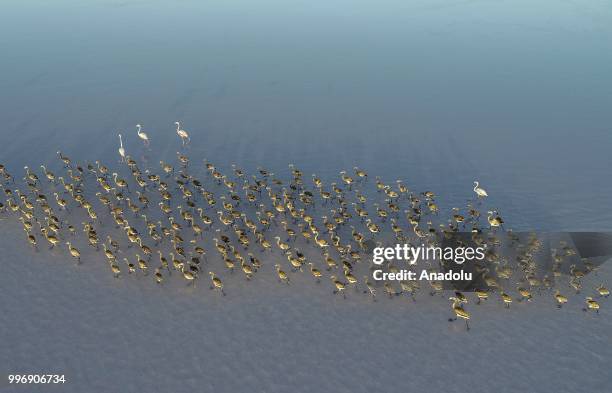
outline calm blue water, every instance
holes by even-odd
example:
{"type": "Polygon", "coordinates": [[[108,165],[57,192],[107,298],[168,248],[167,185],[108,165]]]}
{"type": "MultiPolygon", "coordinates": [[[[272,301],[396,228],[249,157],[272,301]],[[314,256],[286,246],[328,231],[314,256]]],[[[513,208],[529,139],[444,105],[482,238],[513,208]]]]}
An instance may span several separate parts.
{"type": "Polygon", "coordinates": [[[172,124],[179,119],[193,137],[189,154],[194,160],[206,157],[224,168],[234,162],[250,170],[261,165],[277,173],[287,173],[288,162],[329,179],[357,164],[389,182],[402,177],[414,190],[436,190],[443,206],[459,206],[472,196],[472,180],[479,180],[505,219],[517,229],[582,230],[612,230],[612,13],[612,7],[608,1],[569,2],[545,1],[311,1],[3,1],[0,7],[0,159],[13,173],[26,164],[32,166],[55,161],[55,152],[60,149],[74,159],[116,161],[119,130],[125,135],[127,152],[140,159],[144,153],[133,125],[141,123],[153,142],[149,160],[172,159],[180,145],[172,124]]]}

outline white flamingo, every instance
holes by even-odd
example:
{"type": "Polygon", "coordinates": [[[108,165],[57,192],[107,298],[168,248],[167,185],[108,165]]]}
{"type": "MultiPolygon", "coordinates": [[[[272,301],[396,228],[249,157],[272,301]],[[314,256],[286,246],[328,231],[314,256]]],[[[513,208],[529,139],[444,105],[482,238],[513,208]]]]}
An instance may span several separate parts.
{"type": "Polygon", "coordinates": [[[124,162],[125,160],[125,150],[122,143],[122,135],[120,134],[118,134],[120,142],[120,146],[118,150],[119,153],[121,157],[121,162],[124,162]]]}
{"type": "Polygon", "coordinates": [[[144,132],[142,130],[142,126],[139,124],[136,125],[137,129],[137,133],[141,140],[143,140],[144,143],[148,148],[149,144],[149,140],[148,135],[144,132]]]}
{"type": "Polygon", "coordinates": [[[177,125],[177,129],[176,131],[179,137],[182,139],[183,145],[186,145],[185,141],[186,139],[188,144],[190,142],[190,138],[188,132],[183,129],[180,128],[180,122],[177,121],[176,123],[175,121],[175,125],[177,125]]]}
{"type": "Polygon", "coordinates": [[[488,196],[488,194],[484,189],[479,186],[479,182],[478,181],[474,181],[474,186],[473,190],[476,194],[478,198],[483,198],[488,196]]]}

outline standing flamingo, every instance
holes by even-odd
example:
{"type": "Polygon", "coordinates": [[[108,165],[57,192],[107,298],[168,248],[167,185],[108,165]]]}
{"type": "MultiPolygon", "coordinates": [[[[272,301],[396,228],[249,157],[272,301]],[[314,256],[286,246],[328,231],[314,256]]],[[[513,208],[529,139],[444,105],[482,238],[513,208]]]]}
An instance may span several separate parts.
{"type": "Polygon", "coordinates": [[[120,142],[120,146],[118,150],[119,153],[121,157],[121,162],[124,162],[125,160],[125,150],[122,143],[122,135],[120,134],[118,134],[120,142]]]}
{"type": "Polygon", "coordinates": [[[143,140],[144,143],[148,148],[149,144],[149,140],[148,135],[144,132],[142,130],[142,126],[139,124],[136,125],[137,129],[137,133],[141,140],[143,140]]]}
{"type": "Polygon", "coordinates": [[[177,129],[176,131],[178,135],[182,140],[183,144],[183,147],[186,143],[185,141],[186,139],[188,144],[190,142],[190,138],[188,132],[183,129],[181,129],[180,124],[181,123],[177,121],[176,123],[175,121],[175,125],[177,125],[177,129]]]}
{"type": "Polygon", "coordinates": [[[483,198],[488,196],[488,193],[482,188],[480,186],[478,181],[474,181],[474,186],[473,190],[476,194],[478,198],[478,199],[483,198]]]}

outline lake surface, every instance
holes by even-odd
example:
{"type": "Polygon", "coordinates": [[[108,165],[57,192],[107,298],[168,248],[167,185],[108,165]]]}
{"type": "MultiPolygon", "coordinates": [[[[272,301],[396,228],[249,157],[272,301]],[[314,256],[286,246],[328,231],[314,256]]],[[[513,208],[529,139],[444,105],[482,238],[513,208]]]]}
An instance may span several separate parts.
{"type": "MultiPolygon", "coordinates": [[[[0,5],[0,162],[21,178],[24,164],[36,170],[45,162],[53,172],[65,174],[55,153],[59,150],[79,162],[100,160],[111,168],[118,168],[118,132],[141,169],[156,166],[159,160],[174,162],[181,145],[173,123],[179,119],[191,135],[191,145],[183,152],[191,157],[190,175],[205,157],[227,174],[233,162],[251,173],[260,165],[286,180],[291,162],[304,172],[306,181],[314,172],[328,184],[357,165],[370,173],[369,190],[376,174],[389,184],[400,178],[414,191],[434,190],[441,209],[465,205],[476,179],[490,194],[483,207],[497,206],[508,227],[520,231],[612,231],[612,3],[608,0],[571,1],[309,0],[142,0],[1,0],[0,5]],[[151,138],[151,150],[146,150],[135,133],[139,122],[151,138]]],[[[0,217],[0,287],[3,291],[0,312],[0,373],[65,373],[68,381],[62,388],[30,386],[28,391],[215,392],[307,392],[416,391],[477,392],[610,392],[611,336],[610,299],[600,298],[601,314],[581,311],[598,284],[610,287],[612,272],[610,261],[584,278],[584,291],[575,296],[569,286],[560,287],[570,300],[560,310],[548,290],[506,308],[497,294],[477,307],[470,293],[470,333],[462,322],[450,322],[449,294],[431,297],[426,284],[413,302],[407,295],[388,299],[381,289],[378,302],[352,288],[346,299],[332,294],[332,282],[326,277],[318,285],[308,273],[290,273],[292,285],[278,283],[272,264],[285,259],[278,251],[267,259],[256,280],[246,281],[240,272],[230,275],[213,256],[205,263],[223,276],[227,297],[208,290],[208,281],[188,286],[176,273],[160,286],[139,272],[115,280],[102,256],[80,242],[84,264],[75,267],[63,244],[53,250],[29,248],[17,219],[0,217]]],[[[0,379],[0,391],[27,391],[0,379]]],[[[59,212],[78,224],[78,212],[59,212]]],[[[518,296],[513,279],[508,281],[510,295],[518,296]]],[[[112,233],[114,225],[100,226],[100,232],[112,233]]],[[[203,244],[212,246],[208,232],[203,244]]]]}
{"type": "Polygon", "coordinates": [[[0,161],[17,174],[25,164],[35,168],[44,162],[58,168],[57,149],[77,160],[117,160],[118,132],[123,132],[128,153],[138,158],[173,160],[180,145],[173,123],[180,119],[193,138],[188,153],[194,162],[206,157],[224,169],[235,163],[251,171],[260,165],[278,174],[288,174],[288,162],[330,180],[357,165],[389,182],[402,178],[416,191],[432,190],[440,195],[440,205],[459,206],[472,196],[472,181],[479,180],[508,224],[518,230],[612,230],[612,77],[612,8],[607,1],[572,2],[568,1],[376,1],[184,1],[3,1],[0,14],[0,161]],[[136,124],[141,122],[152,141],[152,151],[146,153],[136,135],[136,124]]]}

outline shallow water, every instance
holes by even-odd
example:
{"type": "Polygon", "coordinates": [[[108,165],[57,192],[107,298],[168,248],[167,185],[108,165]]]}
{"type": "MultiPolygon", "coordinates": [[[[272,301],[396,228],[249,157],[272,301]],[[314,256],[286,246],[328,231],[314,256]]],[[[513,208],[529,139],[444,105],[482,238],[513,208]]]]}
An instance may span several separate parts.
{"type": "MultiPolygon", "coordinates": [[[[517,230],[612,231],[610,203],[612,162],[612,9],[607,1],[390,1],[199,1],[5,0],[0,7],[0,161],[11,173],[22,174],[22,166],[50,163],[49,168],[59,174],[58,149],[77,161],[98,160],[117,168],[118,131],[123,133],[127,153],[154,166],[159,160],[174,161],[181,146],[172,123],[180,119],[193,138],[187,153],[195,164],[206,156],[226,173],[232,162],[250,171],[261,165],[287,179],[289,162],[328,181],[356,165],[390,183],[401,177],[415,191],[435,190],[442,208],[462,205],[473,196],[472,181],[478,179],[490,195],[486,205],[497,207],[509,227],[517,230]],[[152,141],[152,151],[144,150],[136,135],[136,124],[141,122],[152,141]]],[[[345,301],[301,273],[292,275],[292,286],[277,283],[272,269],[247,285],[240,276],[226,274],[228,297],[215,296],[204,284],[196,289],[174,279],[161,288],[140,274],[114,279],[100,257],[84,247],[83,265],[76,267],[63,249],[35,251],[28,247],[16,220],[0,221],[1,287],[6,295],[0,306],[0,372],[65,372],[70,382],[62,388],[35,387],[30,391],[245,391],[307,391],[332,389],[342,392],[396,390],[466,391],[456,376],[468,381],[471,391],[609,391],[610,325],[609,300],[603,300],[600,315],[580,311],[593,288],[612,279],[610,262],[585,279],[585,292],[559,310],[550,295],[504,309],[498,298],[470,308],[473,324],[469,334],[461,324],[447,322],[449,307],[445,299],[422,294],[415,303],[403,298],[377,301],[351,293],[345,301]]]]}
{"type": "Polygon", "coordinates": [[[478,179],[489,192],[493,204],[516,229],[573,230],[610,230],[612,226],[611,194],[612,98],[612,10],[605,1],[575,2],[479,1],[442,2],[360,1],[301,1],[290,4],[279,1],[180,1],[4,2],[0,20],[0,103],[2,162],[14,171],[26,164],[36,167],[41,163],[53,161],[57,149],[76,159],[115,159],[118,130],[126,134],[127,151],[137,157],[143,152],[133,125],[141,122],[152,140],[154,155],[168,160],[180,145],[172,124],[180,119],[193,136],[192,159],[207,157],[222,167],[234,162],[251,169],[260,164],[276,172],[286,171],[289,161],[310,172],[331,176],[357,165],[389,181],[402,177],[416,190],[431,189],[443,196],[441,203],[455,207],[471,196],[472,181],[478,179]]]}

